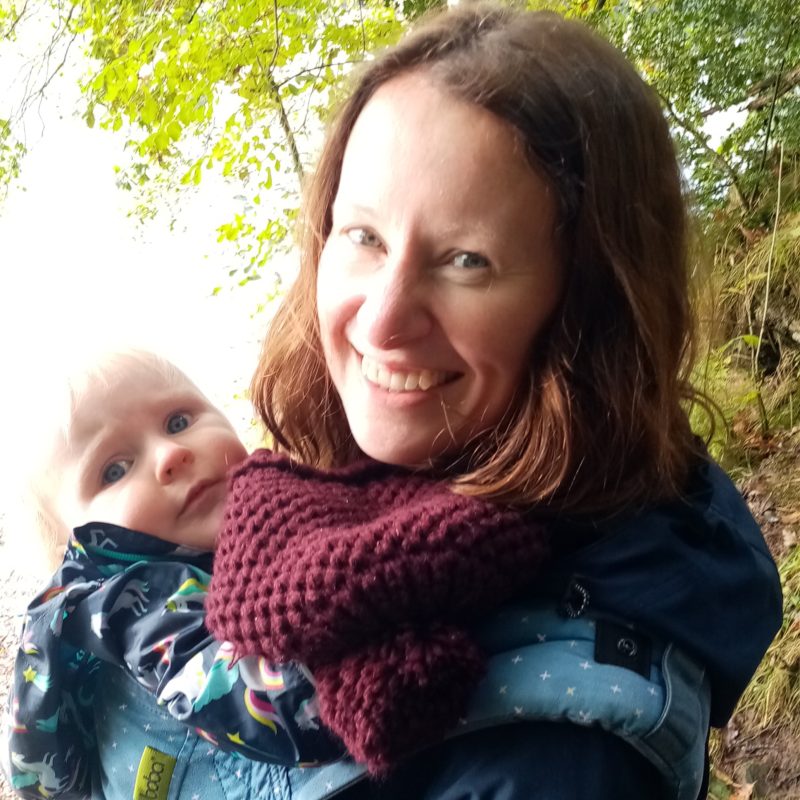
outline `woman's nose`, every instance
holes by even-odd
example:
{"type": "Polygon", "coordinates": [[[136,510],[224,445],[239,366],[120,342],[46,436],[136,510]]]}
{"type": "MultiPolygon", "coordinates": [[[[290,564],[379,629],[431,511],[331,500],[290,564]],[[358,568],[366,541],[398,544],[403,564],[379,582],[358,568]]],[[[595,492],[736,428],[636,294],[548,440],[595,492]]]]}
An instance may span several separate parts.
{"type": "Polygon", "coordinates": [[[357,314],[358,325],[368,344],[379,349],[394,349],[423,338],[430,332],[433,324],[429,306],[429,298],[424,297],[423,275],[406,256],[397,258],[388,258],[383,268],[373,275],[365,293],[365,298],[357,314]]]}
{"type": "Polygon", "coordinates": [[[160,446],[156,455],[156,479],[163,484],[169,484],[181,475],[183,471],[195,461],[193,450],[185,446],[174,442],[169,442],[160,446]]]}

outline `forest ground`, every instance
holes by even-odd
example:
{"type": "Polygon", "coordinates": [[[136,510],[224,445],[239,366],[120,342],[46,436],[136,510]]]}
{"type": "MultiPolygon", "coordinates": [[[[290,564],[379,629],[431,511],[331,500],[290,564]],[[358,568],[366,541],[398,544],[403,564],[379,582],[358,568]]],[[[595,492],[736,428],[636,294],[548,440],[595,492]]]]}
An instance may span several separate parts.
{"type": "MultiPolygon", "coordinates": [[[[709,800],[800,800],[800,721],[794,713],[786,723],[768,723],[762,728],[753,712],[737,711],[727,728],[716,736],[714,761],[716,765],[709,800]]],[[[800,537],[800,427],[767,439],[754,439],[750,445],[750,466],[743,474],[739,484],[755,516],[761,525],[771,550],[779,561],[785,560],[797,548],[800,537]]],[[[4,531],[4,519],[0,511],[0,709],[5,706],[24,599],[35,591],[36,583],[26,572],[13,567],[8,538],[4,531]]],[[[0,775],[0,800],[10,800],[14,796],[0,775]]],[[[790,626],[800,628],[799,617],[786,622],[790,626]]],[[[797,665],[793,663],[791,678],[797,682],[797,665]]]]}
{"type": "MultiPolygon", "coordinates": [[[[783,664],[789,683],[782,691],[777,688],[773,699],[767,699],[767,706],[776,711],[762,723],[758,714],[748,710],[738,710],[727,727],[718,734],[714,749],[717,777],[709,797],[715,800],[800,800],[800,720],[796,706],[800,682],[799,665],[794,654],[778,651],[772,656],[783,664]],[[780,708],[788,702],[794,703],[792,709],[780,708]]],[[[779,564],[796,555],[800,536],[800,426],[767,438],[751,436],[749,454],[751,464],[739,486],[762,529],[771,551],[779,564]]],[[[784,588],[784,606],[793,606],[792,619],[785,618],[786,642],[796,643],[800,637],[800,615],[796,614],[797,600],[784,588]]]]}

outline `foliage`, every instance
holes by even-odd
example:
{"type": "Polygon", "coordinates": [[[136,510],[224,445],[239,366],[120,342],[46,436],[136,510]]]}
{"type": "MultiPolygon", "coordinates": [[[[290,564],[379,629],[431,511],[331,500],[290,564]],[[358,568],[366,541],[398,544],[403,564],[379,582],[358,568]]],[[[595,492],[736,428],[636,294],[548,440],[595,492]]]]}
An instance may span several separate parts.
{"type": "Polygon", "coordinates": [[[84,117],[88,124],[125,132],[131,160],[117,175],[120,186],[139,191],[141,217],[153,214],[158,199],[199,184],[209,169],[241,187],[244,209],[219,228],[219,239],[237,243],[244,266],[239,282],[254,278],[273,250],[287,243],[303,178],[331,89],[350,66],[362,60],[367,52],[395,40],[401,27],[393,8],[381,2],[324,2],[320,0],[299,0],[289,3],[266,0],[163,0],[155,4],[150,0],[75,0],[74,29],[83,35],[97,69],[82,87],[87,101],[84,117]]]}
{"type": "Polygon", "coordinates": [[[692,384],[714,403],[714,407],[708,409],[697,404],[690,408],[689,415],[692,428],[707,444],[710,455],[729,471],[734,470],[748,459],[744,444],[737,439],[730,423],[757,403],[758,389],[749,371],[738,364],[739,354],[744,350],[753,351],[757,345],[757,337],[745,335],[731,339],[718,346],[710,345],[695,367],[692,376],[692,384]]]}
{"type": "Polygon", "coordinates": [[[784,621],[780,631],[773,642],[739,706],[739,712],[751,712],[761,728],[767,725],[786,725],[796,732],[800,726],[800,547],[795,547],[779,566],[784,599],[784,621]]]}
{"type": "Polygon", "coordinates": [[[20,170],[20,164],[24,151],[24,146],[13,135],[12,128],[9,120],[0,118],[0,191],[4,190],[14,178],[18,177],[20,170]]]}
{"type": "Polygon", "coordinates": [[[757,368],[764,374],[770,374],[777,370],[785,349],[796,349],[800,339],[800,214],[795,213],[778,220],[772,231],[757,230],[751,234],[751,239],[739,258],[732,259],[728,265],[726,285],[722,298],[723,316],[731,326],[757,336],[761,345],[751,357],[758,360],[757,368]],[[772,298],[767,292],[772,288],[772,298]]]}
{"type": "Polygon", "coordinates": [[[693,179],[693,186],[699,203],[705,209],[725,207],[731,194],[745,214],[760,204],[758,195],[771,180],[767,158],[772,143],[782,142],[789,153],[800,151],[800,5],[780,0],[619,0],[589,14],[589,19],[626,53],[661,97],[671,119],[693,179]],[[745,123],[726,136],[718,147],[712,146],[703,125],[714,113],[740,106],[746,113],[745,123]]]}
{"type": "Polygon", "coordinates": [[[413,20],[429,12],[432,12],[447,7],[447,0],[384,0],[386,6],[394,8],[402,18],[409,20],[413,20]]]}
{"type": "Polygon", "coordinates": [[[761,436],[769,436],[774,430],[794,428],[800,416],[800,211],[781,213],[781,193],[787,205],[797,207],[796,195],[799,173],[796,162],[764,191],[765,200],[772,205],[772,219],[767,218],[767,208],[757,207],[771,225],[751,228],[728,216],[717,217],[709,233],[716,238],[715,246],[713,315],[716,323],[701,370],[707,390],[720,404],[738,436],[738,441],[729,439],[723,444],[728,458],[745,449],[755,427],[761,436]]]}
{"type": "MultiPolygon", "coordinates": [[[[115,131],[125,138],[130,159],[118,168],[118,185],[135,193],[135,213],[142,219],[180,208],[182,196],[204,180],[228,183],[240,206],[218,229],[219,240],[233,244],[239,254],[228,270],[229,281],[240,284],[261,276],[274,253],[289,248],[304,174],[311,165],[323,122],[341,90],[343,76],[370,52],[392,42],[415,17],[445,5],[445,0],[118,0],[38,0],[60,9],[54,38],[79,38],[91,59],[92,71],[83,84],[85,122],[115,131]]],[[[733,453],[728,423],[749,408],[756,409],[764,433],[777,420],[794,420],[792,380],[800,368],[798,318],[798,253],[790,244],[800,206],[800,6],[780,0],[526,0],[518,3],[584,19],[619,46],[659,93],[681,147],[703,231],[713,250],[716,324],[697,377],[725,413],[714,444],[716,454],[733,453]],[[713,146],[704,126],[714,111],[744,107],[744,120],[713,146]]],[[[22,151],[11,122],[0,121],[0,185],[18,172],[22,151]]],[[[18,9],[6,2],[0,15],[0,35],[12,36],[31,0],[18,9]]],[[[278,276],[264,297],[274,297],[278,276]]],[[[45,73],[37,84],[45,87],[50,78],[45,73]]]]}
{"type": "MultiPolygon", "coordinates": [[[[19,175],[21,160],[24,154],[24,146],[15,136],[11,119],[0,117],[0,191],[5,191],[13,179],[19,175]]],[[[15,3],[0,0],[0,42],[15,40],[17,26],[22,18],[23,10],[17,8],[15,3]]]]}
{"type": "MultiPolygon", "coordinates": [[[[409,21],[429,10],[446,6],[445,0],[193,0],[44,0],[69,7],[69,27],[60,36],[80,36],[96,68],[83,85],[86,121],[125,134],[131,159],[118,172],[119,185],[136,192],[139,216],[147,219],[171,197],[173,205],[210,171],[241,188],[242,210],[220,228],[219,236],[240,246],[243,279],[258,273],[274,249],[287,245],[304,172],[311,163],[321,123],[344,74],[366,54],[393,41],[409,21]]],[[[528,6],[550,8],[585,19],[622,48],[661,95],[682,146],[698,203],[704,209],[725,207],[730,192],[737,198],[736,214],[765,208],[762,196],[772,184],[769,146],[780,140],[789,154],[800,152],[800,9],[784,0],[546,0],[529,0],[528,6]],[[710,114],[739,105],[747,107],[747,120],[713,148],[703,127],[710,114]]],[[[13,147],[9,125],[0,129],[0,147],[7,141],[5,179],[15,171],[21,151],[13,147]]],[[[0,15],[0,37],[7,29],[16,9],[6,2],[0,15]]]]}

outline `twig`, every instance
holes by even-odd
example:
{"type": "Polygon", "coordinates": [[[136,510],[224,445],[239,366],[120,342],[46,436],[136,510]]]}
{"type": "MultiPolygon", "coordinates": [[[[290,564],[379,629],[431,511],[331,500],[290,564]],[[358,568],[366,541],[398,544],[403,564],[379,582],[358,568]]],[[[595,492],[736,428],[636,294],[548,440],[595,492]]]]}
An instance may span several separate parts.
{"type": "Polygon", "coordinates": [[[301,131],[306,129],[307,120],[310,110],[310,106],[314,96],[315,91],[315,85],[323,68],[321,65],[317,71],[314,83],[309,90],[303,120],[300,127],[301,131]]]}
{"type": "Polygon", "coordinates": [[[304,176],[304,171],[295,136],[290,124],[279,90],[278,86],[274,80],[273,76],[270,74],[266,76],[271,90],[278,106],[279,118],[280,123],[287,140],[292,158],[294,170],[301,184],[304,176]]]}
{"type": "MultiPolygon", "coordinates": [[[[755,200],[760,184],[760,176],[766,164],[769,141],[771,133],[779,87],[785,64],[786,59],[785,50],[777,74],[765,132],[764,144],[761,161],[754,186],[751,194],[750,203],[751,207],[755,200]]],[[[791,31],[787,36],[787,48],[791,31]]]]}
{"type": "Polygon", "coordinates": [[[199,0],[199,1],[192,12],[186,24],[187,25],[191,24],[191,23],[199,10],[203,3],[203,0],[199,0]]]}
{"type": "Polygon", "coordinates": [[[24,16],[27,9],[29,0],[25,0],[25,2],[21,10],[17,16],[16,16],[4,37],[9,40],[11,39],[17,26],[24,16]]]}
{"type": "Polygon", "coordinates": [[[278,4],[277,0],[273,0],[275,33],[275,44],[268,72],[271,74],[276,62],[279,51],[280,41],[279,16],[278,4]]]}
{"type": "MultiPolygon", "coordinates": [[[[45,53],[46,71],[47,76],[38,88],[29,94],[29,87],[32,76],[29,75],[24,98],[20,105],[18,115],[20,119],[24,116],[28,109],[37,99],[41,100],[50,84],[65,65],[71,47],[78,35],[76,31],[68,41],[58,64],[53,71],[49,69],[50,60],[56,41],[60,38],[60,34],[57,30],[45,53]]],[[[68,27],[76,6],[71,6],[69,13],[64,23],[64,27],[68,27]]]]}
{"type": "Polygon", "coordinates": [[[363,0],[358,0],[359,11],[361,31],[362,37],[362,53],[365,57],[366,54],[367,46],[365,29],[363,11],[363,0]]]}
{"type": "Polygon", "coordinates": [[[781,141],[776,204],[776,209],[767,267],[765,294],[762,315],[761,324],[755,356],[756,367],[757,366],[764,332],[769,302],[770,286],[770,282],[780,214],[782,170],[783,165],[784,145],[781,141]]]}
{"type": "Polygon", "coordinates": [[[280,81],[275,83],[276,87],[280,88],[304,74],[313,73],[326,68],[338,66],[353,65],[363,63],[363,59],[352,59],[336,62],[328,62],[303,69],[280,81]]]}

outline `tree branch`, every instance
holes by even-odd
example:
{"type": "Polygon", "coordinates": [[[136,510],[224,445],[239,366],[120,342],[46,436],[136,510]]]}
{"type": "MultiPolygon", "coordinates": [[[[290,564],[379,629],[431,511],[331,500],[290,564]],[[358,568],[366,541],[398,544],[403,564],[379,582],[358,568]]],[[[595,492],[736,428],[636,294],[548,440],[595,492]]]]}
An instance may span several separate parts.
{"type": "Polygon", "coordinates": [[[304,176],[304,172],[294,133],[291,127],[279,89],[279,87],[271,73],[268,73],[266,78],[273,97],[277,104],[280,124],[286,138],[292,158],[294,170],[301,184],[304,176]]]}
{"type": "Polygon", "coordinates": [[[749,204],[745,198],[739,184],[738,174],[724,157],[708,144],[707,137],[693,125],[678,114],[669,100],[662,93],[658,92],[660,99],[675,122],[695,140],[725,174],[731,182],[731,186],[736,198],[741,204],[745,211],[749,210],[749,204]]]}
{"type": "Polygon", "coordinates": [[[366,57],[367,44],[366,39],[366,35],[364,22],[363,9],[363,0],[358,0],[360,21],[361,30],[362,38],[362,54],[366,57]]]}
{"type": "MultiPolygon", "coordinates": [[[[294,170],[301,185],[304,176],[304,172],[295,136],[290,124],[280,92],[280,87],[273,76],[272,66],[266,70],[258,55],[256,61],[267,83],[267,87],[277,106],[279,121],[292,157],[294,170]]],[[[277,45],[277,0],[275,0],[276,26],[276,47],[277,45]]],[[[253,44],[252,37],[248,34],[251,44],[253,44]]]]}
{"type": "Polygon", "coordinates": [[[760,330],[758,336],[758,342],[755,353],[754,362],[757,367],[766,324],[767,313],[769,306],[770,286],[774,253],[776,244],[777,232],[779,226],[781,198],[781,189],[784,154],[783,143],[781,143],[777,185],[777,194],[775,216],[768,258],[765,286],[765,292],[760,330]]]}
{"type": "MultiPolygon", "coordinates": [[[[307,122],[311,104],[314,96],[314,87],[312,86],[308,93],[308,99],[307,99],[305,111],[302,123],[301,122],[300,130],[305,130],[307,122]]],[[[315,81],[319,79],[319,74],[323,68],[320,66],[317,71],[315,81]]]]}
{"type": "MultiPolygon", "coordinates": [[[[786,60],[785,49],[782,57],[775,80],[768,118],[766,123],[764,143],[761,160],[753,189],[750,198],[751,207],[754,202],[761,183],[761,177],[767,161],[769,143],[773,125],[775,109],[778,96],[778,90],[781,83],[786,60]]],[[[791,40],[792,31],[791,28],[787,35],[785,47],[788,47],[791,40]]],[[[778,189],[780,194],[780,185],[778,189]]]]}
{"type": "Polygon", "coordinates": [[[203,3],[203,0],[199,0],[197,4],[191,14],[186,24],[187,25],[191,24],[196,15],[203,3]]]}
{"type": "Polygon", "coordinates": [[[25,0],[21,11],[17,14],[7,32],[5,33],[3,38],[9,39],[10,40],[13,36],[15,30],[18,25],[24,16],[27,10],[29,0],[25,0]]]}
{"type": "MultiPolygon", "coordinates": [[[[50,84],[66,64],[70,49],[79,34],[75,31],[68,40],[59,63],[54,69],[50,69],[49,61],[56,43],[61,37],[61,32],[57,30],[44,55],[44,59],[47,65],[45,78],[35,91],[29,91],[27,87],[22,101],[19,106],[18,117],[21,119],[36,100],[42,98],[50,84]]],[[[76,7],[72,5],[63,24],[65,30],[67,30],[76,7]]],[[[33,70],[32,68],[27,83],[30,87],[33,70]]]]}
{"type": "Polygon", "coordinates": [[[759,170],[763,170],[766,163],[768,152],[768,148],[774,117],[775,108],[778,95],[778,89],[781,82],[781,78],[785,61],[785,55],[781,62],[775,82],[765,133],[765,138],[761,161],[759,170]]]}
{"type": "Polygon", "coordinates": [[[280,40],[279,17],[278,3],[277,0],[273,0],[275,33],[275,44],[268,72],[271,76],[279,52],[280,40]]]}
{"type": "Polygon", "coordinates": [[[281,88],[302,75],[317,72],[322,69],[330,67],[350,65],[355,65],[363,63],[363,59],[349,60],[324,63],[300,70],[292,75],[276,83],[277,88],[281,88]]]}
{"type": "MultiPolygon", "coordinates": [[[[800,64],[784,74],[773,75],[752,85],[746,93],[746,98],[751,98],[742,108],[746,111],[759,110],[769,105],[773,97],[778,98],[786,94],[800,84],[800,64]]],[[[714,105],[703,110],[700,114],[705,118],[745,101],[732,102],[729,106],[714,105]]]]}

